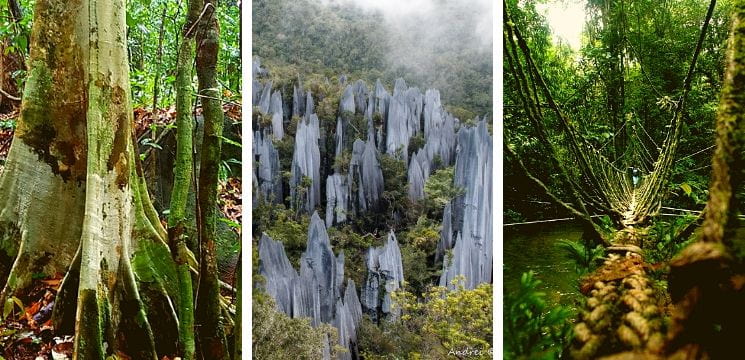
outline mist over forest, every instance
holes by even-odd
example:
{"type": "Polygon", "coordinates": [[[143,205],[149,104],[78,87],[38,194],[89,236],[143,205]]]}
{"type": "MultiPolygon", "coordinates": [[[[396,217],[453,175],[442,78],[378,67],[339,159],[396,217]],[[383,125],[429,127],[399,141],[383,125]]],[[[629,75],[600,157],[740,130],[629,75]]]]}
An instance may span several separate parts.
{"type": "Polygon", "coordinates": [[[322,74],[330,78],[344,74],[374,82],[378,77],[388,86],[392,86],[395,78],[401,77],[413,86],[439,89],[446,104],[456,116],[467,117],[491,114],[492,84],[492,3],[486,0],[463,1],[419,0],[404,2],[391,1],[331,0],[261,0],[253,2],[254,55],[259,57],[270,69],[280,67],[285,71],[291,71],[301,75],[322,74]]]}

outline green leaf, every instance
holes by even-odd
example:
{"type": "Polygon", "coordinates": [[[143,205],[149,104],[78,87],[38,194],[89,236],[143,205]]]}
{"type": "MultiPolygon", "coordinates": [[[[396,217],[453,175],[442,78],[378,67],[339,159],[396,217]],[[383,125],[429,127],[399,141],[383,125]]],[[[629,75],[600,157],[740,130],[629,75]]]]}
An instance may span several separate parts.
{"type": "Polygon", "coordinates": [[[24,307],[24,305],[21,300],[14,296],[10,299],[18,306],[19,310],[23,311],[24,307]]]}
{"type": "Polygon", "coordinates": [[[130,28],[135,27],[133,26],[137,25],[137,21],[136,20],[130,12],[127,12],[126,17],[126,25],[130,28]]]}
{"type": "Polygon", "coordinates": [[[7,298],[5,302],[3,307],[2,318],[5,319],[10,315],[13,309],[14,302],[11,298],[7,298]]]}
{"type": "Polygon", "coordinates": [[[692,188],[689,184],[685,183],[684,183],[680,185],[680,187],[686,194],[686,195],[690,196],[692,192],[692,188]]]}
{"type": "Polygon", "coordinates": [[[220,137],[225,143],[241,148],[242,146],[242,144],[227,138],[223,136],[220,136],[220,137]]]}
{"type": "Polygon", "coordinates": [[[22,50],[27,48],[28,42],[28,40],[26,36],[19,36],[15,38],[16,47],[22,51],[22,50]]]}

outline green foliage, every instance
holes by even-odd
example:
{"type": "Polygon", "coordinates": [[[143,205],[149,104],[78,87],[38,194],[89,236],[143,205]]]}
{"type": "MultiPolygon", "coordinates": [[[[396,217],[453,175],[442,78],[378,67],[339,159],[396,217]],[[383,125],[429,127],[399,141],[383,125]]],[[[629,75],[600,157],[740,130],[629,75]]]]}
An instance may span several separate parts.
{"type": "Polygon", "coordinates": [[[399,321],[393,322],[382,322],[378,325],[372,322],[367,315],[364,314],[358,329],[358,347],[362,358],[374,360],[422,359],[420,351],[423,339],[422,336],[410,330],[405,323],[399,321]]]}
{"type": "Polygon", "coordinates": [[[340,227],[336,226],[328,229],[329,238],[333,248],[337,253],[343,250],[345,254],[345,275],[355,281],[356,284],[363,284],[366,269],[365,254],[369,247],[380,245],[382,242],[371,234],[360,235],[351,225],[344,225],[340,227]]]}
{"type": "Polygon", "coordinates": [[[655,222],[650,229],[649,234],[649,246],[644,248],[646,261],[652,263],[667,262],[695,239],[694,237],[686,239],[680,237],[680,232],[697,219],[694,215],[684,217],[674,217],[673,220],[667,221],[660,220],[655,222]]]}
{"type": "Polygon", "coordinates": [[[286,253],[290,261],[295,267],[299,267],[299,260],[302,253],[305,249],[307,241],[307,234],[309,226],[309,217],[306,215],[302,215],[296,220],[294,212],[285,208],[284,205],[276,205],[269,203],[261,203],[254,209],[253,216],[253,222],[255,227],[254,234],[260,236],[264,231],[274,240],[282,242],[285,248],[286,253]]]}
{"type": "Polygon", "coordinates": [[[393,294],[395,306],[402,309],[401,321],[406,329],[396,336],[411,336],[407,331],[421,336],[421,342],[417,348],[413,349],[405,348],[401,349],[405,354],[410,355],[414,353],[420,354],[424,358],[445,358],[453,355],[453,351],[468,349],[476,350],[482,352],[471,357],[477,359],[491,359],[492,337],[492,285],[484,283],[471,290],[464,289],[461,278],[455,280],[456,289],[450,291],[445,287],[431,287],[423,296],[423,301],[419,301],[414,294],[404,291],[400,291],[393,294]]]}
{"type": "Polygon", "coordinates": [[[422,132],[410,138],[408,147],[408,151],[409,157],[416,153],[419,149],[423,148],[426,142],[426,141],[422,132]]]}
{"type": "Polygon", "coordinates": [[[535,278],[533,271],[522,274],[519,290],[505,294],[504,311],[504,359],[558,359],[571,339],[570,310],[564,307],[551,308],[546,304],[545,293],[538,291],[541,281],[535,278]]]}
{"type": "Polygon", "coordinates": [[[424,188],[425,198],[428,204],[427,208],[430,209],[442,210],[451,200],[458,196],[464,194],[464,189],[454,186],[453,182],[454,176],[454,167],[447,167],[449,168],[440,169],[434,172],[427,180],[424,188]]]}
{"type": "Polygon", "coordinates": [[[383,215],[392,217],[395,212],[406,215],[407,211],[410,207],[410,203],[407,192],[408,180],[405,163],[397,157],[385,153],[380,156],[381,169],[385,180],[384,185],[384,190],[382,196],[384,208],[383,215]]]}
{"type": "Polygon", "coordinates": [[[522,222],[526,221],[526,218],[520,213],[512,209],[505,209],[504,212],[504,223],[515,223],[522,222]]]}
{"type": "Polygon", "coordinates": [[[404,276],[406,280],[406,289],[415,294],[423,294],[430,285],[434,282],[441,273],[442,264],[432,264],[431,255],[412,244],[407,243],[401,245],[400,248],[402,259],[402,264],[404,271],[404,276]]]}
{"type": "Polygon", "coordinates": [[[402,264],[405,272],[404,276],[410,291],[416,294],[420,294],[424,293],[430,285],[434,282],[441,272],[442,265],[433,261],[438,242],[440,241],[440,236],[441,224],[424,216],[420,216],[414,225],[400,235],[401,245],[402,264]]]}
{"type": "Polygon", "coordinates": [[[431,220],[424,216],[420,216],[413,227],[405,234],[406,242],[430,255],[434,253],[440,238],[441,223],[431,220]]]}
{"type": "MultiPolygon", "coordinates": [[[[182,40],[182,32],[188,5],[186,1],[174,2],[163,0],[134,0],[127,3],[127,43],[130,56],[130,78],[132,94],[132,101],[135,106],[152,106],[154,89],[157,81],[160,87],[159,98],[159,107],[166,107],[175,103],[175,74],[178,50],[182,40]],[[162,59],[158,58],[161,29],[161,25],[163,30],[162,59]]],[[[218,80],[227,98],[239,96],[241,88],[240,39],[240,9],[235,1],[220,2],[216,14],[220,29],[220,52],[217,69],[218,80]]]]}
{"type": "Polygon", "coordinates": [[[26,310],[21,300],[14,296],[11,296],[6,299],[3,305],[3,309],[0,315],[0,321],[7,319],[10,317],[15,317],[16,311],[21,314],[26,310]]]}
{"type": "Polygon", "coordinates": [[[468,349],[481,352],[468,357],[476,359],[491,359],[492,337],[492,284],[481,284],[476,289],[468,290],[461,287],[449,292],[445,287],[432,287],[422,295],[425,300],[419,301],[417,296],[409,292],[401,290],[393,294],[394,305],[402,310],[401,321],[383,322],[376,326],[365,316],[361,322],[358,335],[360,353],[367,359],[441,359],[454,357],[454,351],[468,349]]]}
{"type": "MultiPolygon", "coordinates": [[[[254,359],[322,359],[322,354],[327,335],[331,344],[338,344],[338,334],[335,328],[327,324],[322,324],[316,327],[311,326],[309,318],[291,318],[287,315],[277,310],[276,305],[272,297],[257,289],[253,293],[252,311],[253,320],[251,332],[253,341],[252,347],[254,359]]],[[[331,348],[332,359],[340,351],[345,351],[335,346],[331,348]]]]}
{"type": "Polygon", "coordinates": [[[607,215],[603,215],[598,218],[600,224],[596,223],[598,229],[603,235],[607,237],[611,237],[616,231],[616,229],[611,218],[607,215]]]}
{"type": "Polygon", "coordinates": [[[556,245],[559,249],[565,252],[566,257],[575,263],[575,270],[580,274],[582,274],[590,272],[599,266],[605,258],[605,249],[601,244],[593,248],[587,243],[582,243],[574,241],[562,239],[556,245]]]}
{"type": "Polygon", "coordinates": [[[334,168],[339,170],[337,172],[343,175],[347,175],[349,168],[351,162],[352,156],[351,152],[347,150],[343,150],[342,153],[334,158],[334,168]]]}

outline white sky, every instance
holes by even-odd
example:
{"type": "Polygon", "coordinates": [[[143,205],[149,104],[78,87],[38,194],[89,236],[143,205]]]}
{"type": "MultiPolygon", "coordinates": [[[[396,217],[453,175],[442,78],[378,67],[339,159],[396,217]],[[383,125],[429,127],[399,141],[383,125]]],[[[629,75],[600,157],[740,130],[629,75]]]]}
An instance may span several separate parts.
{"type": "Polygon", "coordinates": [[[535,5],[538,11],[545,16],[553,34],[554,40],[558,42],[560,40],[564,43],[569,45],[575,51],[579,50],[581,43],[581,33],[583,29],[585,21],[585,2],[574,0],[550,0],[545,3],[535,5]]]}

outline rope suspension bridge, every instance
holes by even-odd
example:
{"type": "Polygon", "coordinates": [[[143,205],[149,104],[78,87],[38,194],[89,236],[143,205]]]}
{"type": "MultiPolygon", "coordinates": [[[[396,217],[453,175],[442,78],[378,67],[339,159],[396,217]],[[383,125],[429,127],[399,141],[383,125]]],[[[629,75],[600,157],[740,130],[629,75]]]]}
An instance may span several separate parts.
{"type": "MultiPolygon", "coordinates": [[[[591,213],[608,215],[619,229],[649,224],[650,219],[659,214],[667,183],[673,174],[673,165],[678,161],[704,152],[712,147],[707,148],[676,160],[679,142],[683,126],[683,115],[695,68],[715,5],[713,1],[707,11],[680,95],[674,101],[666,97],[660,101],[671,109],[672,115],[665,138],[659,145],[650,134],[638,118],[628,114],[623,123],[600,147],[596,147],[581,132],[576,121],[570,118],[555,100],[541,72],[533,59],[526,39],[513,21],[505,4],[503,37],[505,57],[516,88],[516,94],[526,118],[535,130],[539,141],[551,154],[553,165],[559,169],[561,182],[571,196],[571,200],[566,201],[549,194],[558,203],[589,225],[594,225],[591,213]],[[608,145],[614,143],[615,138],[625,132],[629,139],[619,156],[612,158],[616,149],[608,145]],[[559,134],[551,134],[547,127],[551,119],[558,122],[559,134]],[[628,171],[638,166],[645,175],[633,180],[628,171]]],[[[519,164],[524,172],[529,172],[513,150],[505,143],[506,158],[519,164]]],[[[535,177],[529,174],[529,178],[538,184],[545,192],[550,193],[548,187],[535,177]]]]}
{"type": "Polygon", "coordinates": [[[516,98],[542,146],[551,154],[551,165],[559,170],[558,180],[565,191],[562,199],[530,171],[505,140],[505,159],[516,165],[553,201],[561,205],[600,239],[609,253],[602,266],[580,280],[580,290],[587,298],[574,326],[569,355],[577,359],[690,359],[727,358],[741,351],[741,340],[745,327],[745,313],[741,306],[745,298],[745,265],[741,245],[734,244],[735,229],[741,216],[737,212],[740,201],[734,194],[744,181],[745,87],[741,80],[745,74],[745,1],[736,1],[732,31],[728,48],[727,67],[717,120],[717,143],[684,156],[677,155],[684,119],[684,111],[696,64],[716,2],[711,0],[705,16],[681,92],[674,101],[653,89],[661,98],[658,105],[668,106],[672,114],[663,142],[656,142],[638,118],[628,115],[610,137],[597,147],[582,134],[577,123],[568,117],[554,99],[531,55],[527,42],[510,16],[508,5],[504,4],[504,53],[514,84],[516,98]],[[699,219],[706,215],[699,240],[688,245],[671,260],[662,264],[646,264],[642,248],[650,226],[657,216],[693,216],[699,219]],[[671,177],[678,173],[702,170],[711,166],[712,172],[708,205],[702,211],[662,206],[671,177]],[[675,165],[715,149],[712,164],[675,172],[675,165]],[[593,219],[606,216],[612,219],[617,231],[608,239],[604,239],[593,219]],[[669,285],[664,287],[655,284],[648,274],[661,266],[667,267],[669,285]],[[549,133],[548,124],[557,123],[558,132],[549,133]],[[622,134],[628,135],[628,142],[614,141],[622,134]],[[627,170],[633,166],[639,167],[632,178],[627,170]],[[620,142],[624,149],[610,147],[620,142]]]}

